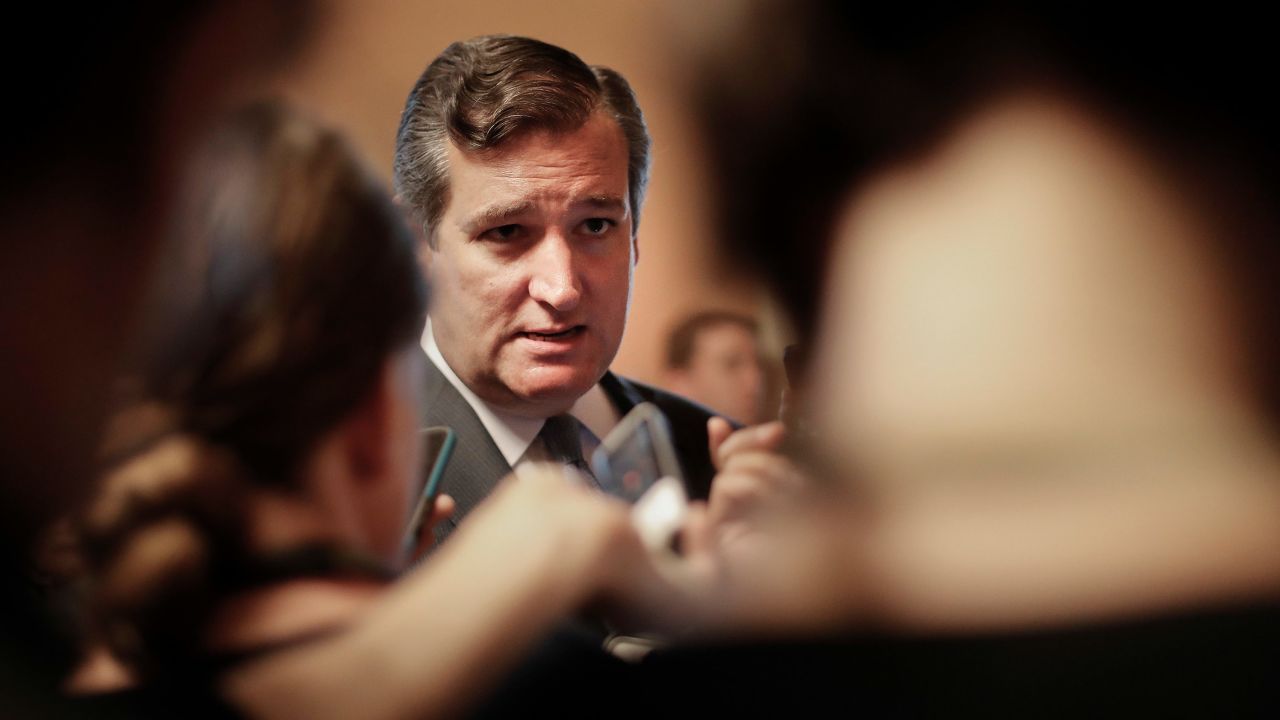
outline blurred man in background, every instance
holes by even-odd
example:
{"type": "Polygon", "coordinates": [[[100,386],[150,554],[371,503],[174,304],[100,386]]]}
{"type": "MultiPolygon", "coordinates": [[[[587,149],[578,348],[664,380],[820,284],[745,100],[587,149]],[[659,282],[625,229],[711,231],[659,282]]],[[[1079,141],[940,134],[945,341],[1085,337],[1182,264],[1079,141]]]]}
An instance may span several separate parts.
{"type": "Polygon", "coordinates": [[[757,322],[737,313],[710,311],[690,315],[671,332],[667,343],[664,385],[670,389],[738,422],[752,424],[766,419],[762,413],[766,386],[766,374],[761,358],[757,322]]]}

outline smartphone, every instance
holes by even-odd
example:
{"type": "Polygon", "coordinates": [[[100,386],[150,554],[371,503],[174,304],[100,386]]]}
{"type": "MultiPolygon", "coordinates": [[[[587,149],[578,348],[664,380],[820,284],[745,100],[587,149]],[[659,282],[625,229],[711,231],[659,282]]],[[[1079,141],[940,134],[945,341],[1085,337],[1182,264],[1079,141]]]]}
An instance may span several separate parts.
{"type": "Polygon", "coordinates": [[[406,555],[410,554],[417,546],[423,526],[429,518],[440,490],[443,475],[456,444],[456,435],[452,428],[445,426],[424,427],[420,432],[420,438],[423,448],[423,466],[425,479],[422,492],[408,524],[403,544],[406,555]]]}
{"type": "Polygon", "coordinates": [[[605,491],[633,503],[646,493],[661,478],[670,477],[683,483],[682,473],[674,448],[668,423],[662,412],[652,403],[642,403],[635,406],[608,435],[592,455],[591,466],[597,480],[605,491]]]}

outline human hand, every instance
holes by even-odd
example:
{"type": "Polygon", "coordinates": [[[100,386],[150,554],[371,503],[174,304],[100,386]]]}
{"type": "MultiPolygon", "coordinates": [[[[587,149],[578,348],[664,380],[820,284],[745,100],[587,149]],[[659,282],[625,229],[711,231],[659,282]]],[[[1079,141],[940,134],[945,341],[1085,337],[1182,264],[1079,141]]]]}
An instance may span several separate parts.
{"type": "Polygon", "coordinates": [[[789,459],[777,452],[786,436],[786,428],[777,421],[733,431],[726,420],[716,417],[708,421],[708,434],[712,456],[719,472],[713,482],[706,510],[709,529],[719,534],[744,532],[749,529],[752,516],[771,507],[785,503],[786,499],[800,493],[807,485],[802,474],[789,459]]]}
{"type": "Polygon", "coordinates": [[[451,496],[443,494],[436,497],[429,515],[420,528],[407,564],[409,567],[420,561],[430,550],[434,546],[435,538],[434,530],[437,525],[452,516],[456,509],[456,503],[451,496]]]}

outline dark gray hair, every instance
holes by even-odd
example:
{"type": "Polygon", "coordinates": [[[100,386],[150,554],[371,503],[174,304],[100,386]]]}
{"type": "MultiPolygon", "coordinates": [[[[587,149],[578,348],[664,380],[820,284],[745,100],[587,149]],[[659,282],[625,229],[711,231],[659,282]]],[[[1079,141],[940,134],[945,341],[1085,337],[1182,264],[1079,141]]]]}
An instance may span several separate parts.
{"type": "Polygon", "coordinates": [[[636,229],[648,179],[650,139],[641,110],[626,79],[609,68],[587,65],[572,52],[531,38],[504,35],[490,35],[451,44],[425,70],[408,96],[397,134],[394,168],[395,190],[422,227],[430,243],[435,244],[435,228],[448,201],[447,139],[463,150],[473,151],[494,148],[513,136],[535,129],[563,132],[580,128],[595,111],[602,108],[619,123],[628,144],[628,175],[633,234],[636,229]]]}

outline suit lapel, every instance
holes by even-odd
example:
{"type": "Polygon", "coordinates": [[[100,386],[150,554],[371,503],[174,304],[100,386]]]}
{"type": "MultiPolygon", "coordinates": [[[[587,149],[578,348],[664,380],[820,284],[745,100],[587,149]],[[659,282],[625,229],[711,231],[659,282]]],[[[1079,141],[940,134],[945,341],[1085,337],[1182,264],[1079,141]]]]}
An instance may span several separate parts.
{"type": "MultiPolygon", "coordinates": [[[[511,468],[472,408],[428,357],[425,362],[424,405],[421,416],[423,426],[447,425],[457,434],[457,446],[442,478],[441,492],[451,495],[457,504],[454,517],[464,517],[489,494],[501,479],[511,472],[511,468]]],[[[447,522],[448,528],[439,528],[445,535],[457,524],[451,520],[447,522]]]]}
{"type": "Polygon", "coordinates": [[[709,415],[703,410],[682,399],[667,394],[655,394],[652,389],[608,372],[599,382],[619,413],[623,417],[640,402],[653,402],[662,411],[668,422],[676,455],[684,474],[684,480],[691,497],[701,499],[707,498],[715,470],[708,452],[706,429],[706,420],[709,415]]]}
{"type": "Polygon", "coordinates": [[[626,416],[637,404],[642,403],[643,399],[632,385],[624,379],[617,376],[608,370],[599,383],[617,412],[619,419],[626,416]]]}
{"type": "MultiPolygon", "coordinates": [[[[473,409],[429,358],[425,358],[424,404],[421,414],[423,427],[443,425],[451,427],[457,435],[457,446],[443,476],[441,491],[453,497],[458,506],[453,517],[463,518],[495,488],[499,481],[511,472],[511,468],[473,409]]],[[[599,383],[622,418],[644,399],[633,384],[607,371],[599,383]]],[[[436,528],[437,543],[453,531],[457,523],[451,518],[436,528]]]]}

